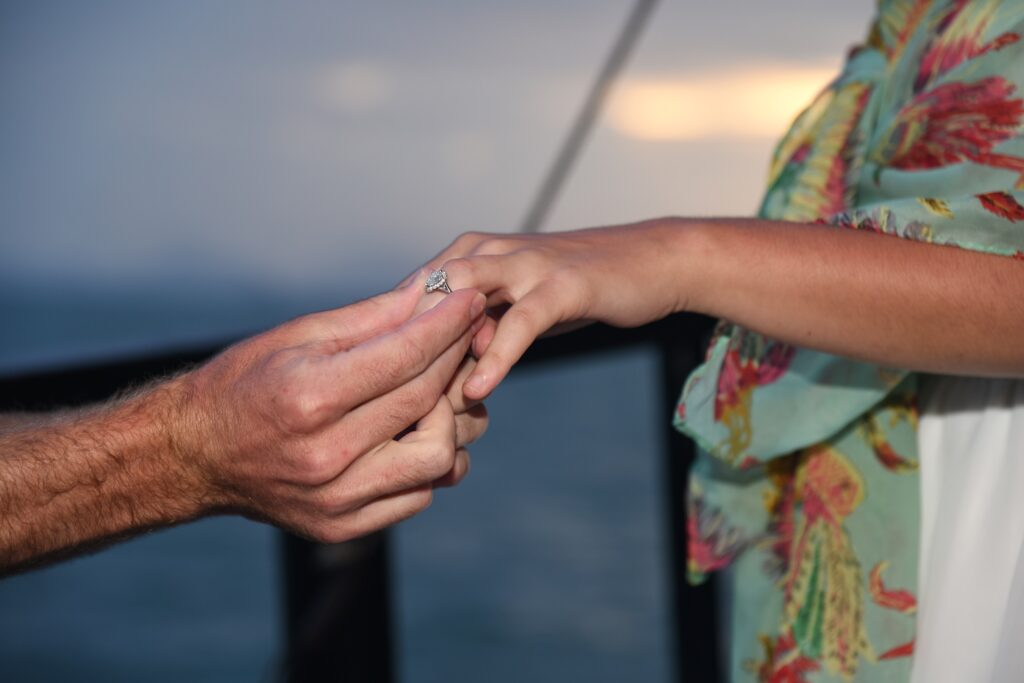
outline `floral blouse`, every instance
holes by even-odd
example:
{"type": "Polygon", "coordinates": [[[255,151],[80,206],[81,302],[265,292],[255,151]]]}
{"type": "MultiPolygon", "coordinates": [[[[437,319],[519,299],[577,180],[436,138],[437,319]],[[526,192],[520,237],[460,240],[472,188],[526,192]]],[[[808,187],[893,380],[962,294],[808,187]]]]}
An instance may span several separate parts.
{"type": "MultiPolygon", "coordinates": [[[[691,581],[728,566],[732,591],[730,680],[797,683],[803,681],[908,681],[914,647],[919,523],[919,489],[916,434],[918,376],[898,368],[886,368],[780,343],[722,320],[716,330],[704,363],[687,380],[676,418],[677,427],[697,441],[701,452],[691,474],[689,494],[689,572],[691,581]]],[[[1024,259],[1024,2],[989,0],[880,0],[877,17],[864,44],[853,49],[841,74],[801,114],[776,149],[760,217],[768,219],[821,223],[1024,259]]]]}

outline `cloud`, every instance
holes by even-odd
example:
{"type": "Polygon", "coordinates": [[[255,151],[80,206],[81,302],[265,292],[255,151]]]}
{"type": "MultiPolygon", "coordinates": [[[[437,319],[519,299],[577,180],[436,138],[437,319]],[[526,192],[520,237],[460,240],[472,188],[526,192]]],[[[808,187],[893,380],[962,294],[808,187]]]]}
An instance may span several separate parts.
{"type": "Polygon", "coordinates": [[[346,61],[326,68],[315,76],[315,90],[327,105],[343,113],[356,114],[370,113],[388,104],[393,98],[396,89],[395,76],[392,70],[379,63],[354,61],[346,61]]]}

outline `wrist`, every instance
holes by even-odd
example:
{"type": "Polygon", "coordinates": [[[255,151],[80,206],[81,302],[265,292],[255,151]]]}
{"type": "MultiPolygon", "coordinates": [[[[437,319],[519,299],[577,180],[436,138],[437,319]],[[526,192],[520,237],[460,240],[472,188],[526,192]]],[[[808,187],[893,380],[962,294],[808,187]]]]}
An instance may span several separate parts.
{"type": "Polygon", "coordinates": [[[717,289],[714,280],[715,265],[720,262],[721,257],[716,248],[716,231],[712,220],[672,218],[667,220],[670,228],[669,244],[662,245],[666,252],[673,255],[671,273],[664,289],[672,294],[672,313],[688,312],[714,315],[713,295],[717,289]]]}
{"type": "Polygon", "coordinates": [[[633,259],[642,269],[632,275],[646,284],[643,290],[657,310],[654,319],[677,313],[690,312],[705,312],[708,286],[707,278],[712,257],[710,227],[707,221],[676,217],[666,217],[643,222],[633,226],[643,232],[633,243],[644,248],[640,258],[633,259]]]}
{"type": "Polygon", "coordinates": [[[201,403],[194,371],[173,378],[155,387],[150,396],[145,397],[151,404],[153,423],[158,427],[157,450],[167,469],[177,481],[177,485],[166,488],[171,495],[170,505],[177,508],[180,513],[197,517],[220,510],[225,506],[225,498],[215,480],[211,465],[210,445],[213,440],[206,413],[201,403]]]}
{"type": "MultiPolygon", "coordinates": [[[[190,457],[187,421],[182,419],[183,383],[179,377],[158,384],[111,406],[95,416],[95,427],[106,430],[106,434],[98,435],[92,452],[101,452],[112,445],[117,451],[117,468],[110,474],[107,499],[123,503],[121,510],[111,510],[114,514],[127,512],[130,518],[122,518],[119,524],[142,528],[161,527],[193,519],[207,513],[207,489],[190,457]]],[[[82,428],[91,432],[90,417],[86,415],[82,428]]]]}

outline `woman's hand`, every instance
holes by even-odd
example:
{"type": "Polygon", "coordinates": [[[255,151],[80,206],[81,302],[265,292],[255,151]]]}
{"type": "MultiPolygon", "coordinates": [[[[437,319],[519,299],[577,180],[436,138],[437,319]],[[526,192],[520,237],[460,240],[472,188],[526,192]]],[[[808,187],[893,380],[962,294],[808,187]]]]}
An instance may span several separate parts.
{"type": "Polygon", "coordinates": [[[535,339],[552,329],[558,332],[591,320],[622,327],[639,326],[682,309],[677,264],[672,262],[683,223],[669,220],[655,220],[631,225],[538,235],[495,235],[480,233],[465,233],[427,265],[431,268],[444,268],[452,289],[473,288],[485,293],[498,325],[487,325],[477,334],[473,349],[480,360],[462,388],[468,399],[482,399],[496,387],[535,339]]]}

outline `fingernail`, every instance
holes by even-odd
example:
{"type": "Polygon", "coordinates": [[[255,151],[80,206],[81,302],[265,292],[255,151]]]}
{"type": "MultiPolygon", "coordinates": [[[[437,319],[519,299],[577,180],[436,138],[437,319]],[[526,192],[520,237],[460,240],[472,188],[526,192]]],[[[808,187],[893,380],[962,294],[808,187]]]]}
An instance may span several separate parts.
{"type": "Polygon", "coordinates": [[[476,293],[472,302],[470,311],[473,318],[475,318],[483,312],[486,304],[486,297],[481,293],[476,293]]]}
{"type": "Polygon", "coordinates": [[[482,392],[484,385],[484,377],[477,374],[472,374],[466,381],[463,386],[464,391],[468,391],[474,394],[477,394],[482,392]]]}

